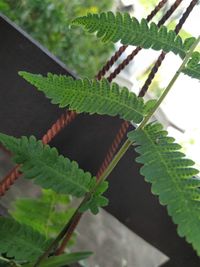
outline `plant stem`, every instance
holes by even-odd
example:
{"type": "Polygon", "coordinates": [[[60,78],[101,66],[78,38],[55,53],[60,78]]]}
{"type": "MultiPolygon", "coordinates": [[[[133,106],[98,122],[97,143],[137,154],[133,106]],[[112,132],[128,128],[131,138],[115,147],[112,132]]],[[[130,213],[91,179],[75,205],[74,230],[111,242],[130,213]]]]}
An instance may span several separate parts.
{"type": "Polygon", "coordinates": [[[33,266],[34,267],[38,267],[41,263],[42,261],[46,259],[51,252],[56,249],[59,243],[68,231],[71,225],[74,221],[79,215],[79,208],[89,199],[89,195],[86,195],[85,197],[74,213],[73,215],[67,224],[66,224],[58,235],[49,246],[42,255],[41,255],[33,266]]]}
{"type": "Polygon", "coordinates": [[[160,97],[153,108],[149,113],[144,119],[140,125],[139,125],[138,129],[142,129],[147,123],[152,116],[163,101],[169,92],[180,75],[182,71],[186,65],[192,54],[195,49],[199,43],[200,41],[200,36],[199,36],[191,47],[191,48],[187,54],[186,55],[182,63],[179,68],[176,72],[172,79],[170,81],[168,85],[161,96],[160,97]]]}
{"type": "MultiPolygon", "coordinates": [[[[186,55],[182,63],[177,71],[170,81],[168,85],[161,96],[160,97],[153,108],[152,109],[147,115],[141,123],[136,130],[138,130],[144,128],[147,123],[152,116],[163,101],[169,92],[180,75],[182,71],[186,65],[192,54],[195,49],[199,43],[200,41],[200,36],[199,36],[191,47],[189,51],[186,55]]],[[[103,181],[105,180],[112,171],[128,149],[133,143],[127,139],[121,148],[111,162],[108,167],[105,171],[100,177],[97,183],[95,188],[103,181]]]]}
{"type": "MultiPolygon", "coordinates": [[[[81,203],[70,220],[62,230],[57,237],[50,245],[44,253],[38,260],[33,267],[38,267],[43,260],[47,257],[52,250],[56,248],[61,239],[65,236],[69,229],[72,224],[75,224],[75,221],[79,218],[80,214],[79,210],[82,205],[85,204],[96,190],[101,183],[105,180],[116,166],[120,160],[129,148],[129,147],[134,143],[127,139],[113,159],[106,170],[105,171],[99,178],[94,188],[87,194],[86,195],[81,203]]],[[[153,108],[145,118],[136,130],[138,130],[144,128],[147,123],[152,116],[163,101],[169,92],[180,75],[182,71],[186,65],[192,54],[195,49],[200,41],[200,36],[199,36],[191,47],[189,51],[186,55],[182,63],[169,83],[165,90],[161,96],[158,100],[153,108]]]]}

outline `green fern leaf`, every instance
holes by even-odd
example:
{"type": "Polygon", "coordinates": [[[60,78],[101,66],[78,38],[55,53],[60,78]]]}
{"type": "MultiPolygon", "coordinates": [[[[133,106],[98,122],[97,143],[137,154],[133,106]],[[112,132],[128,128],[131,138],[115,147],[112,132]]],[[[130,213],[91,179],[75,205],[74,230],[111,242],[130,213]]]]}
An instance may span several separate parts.
{"type": "Polygon", "coordinates": [[[186,159],[184,154],[180,152],[181,146],[175,143],[173,138],[167,136],[167,131],[164,131],[161,124],[155,123],[157,124],[149,124],[143,129],[133,131],[128,134],[129,139],[137,144],[139,146],[135,149],[140,155],[137,159],[138,162],[145,165],[141,168],[141,174],[145,176],[146,181],[152,183],[152,192],[157,195],[159,195],[160,204],[167,205],[168,212],[172,217],[175,224],[178,224],[178,232],[181,237],[185,236],[187,241],[193,245],[199,255],[200,255],[200,232],[199,234],[200,224],[199,212],[200,208],[200,179],[193,177],[198,174],[197,170],[191,167],[194,163],[192,160],[186,159]]]}
{"type": "Polygon", "coordinates": [[[99,207],[103,207],[107,206],[109,202],[107,198],[101,195],[108,189],[108,183],[107,181],[103,181],[98,187],[94,194],[91,197],[85,204],[81,206],[79,210],[80,212],[84,212],[88,210],[91,210],[92,213],[96,215],[99,211],[99,207]]]}
{"type": "Polygon", "coordinates": [[[67,107],[72,110],[79,112],[87,112],[91,114],[96,113],[101,114],[106,114],[112,116],[118,115],[123,119],[137,123],[142,122],[143,116],[147,114],[153,103],[156,103],[151,101],[144,104],[143,98],[138,98],[133,92],[129,92],[127,88],[121,88],[115,83],[111,84],[105,79],[99,82],[95,80],[91,81],[87,79],[79,80],[75,80],[71,77],[54,75],[50,74],[46,77],[39,75],[32,74],[25,72],[20,72],[20,75],[40,90],[44,92],[47,97],[51,99],[53,104],[59,104],[60,107],[67,107]]]}
{"type": "Polygon", "coordinates": [[[70,194],[77,197],[81,197],[85,195],[94,185],[96,181],[95,178],[92,178],[90,172],[85,172],[79,168],[77,163],[59,155],[56,148],[52,148],[48,145],[43,145],[41,141],[37,141],[32,135],[30,138],[24,137],[20,138],[16,138],[0,133],[0,141],[7,149],[11,151],[14,155],[13,159],[17,164],[21,164],[21,170],[24,174],[25,178],[30,179],[34,179],[35,183],[46,189],[51,189],[57,193],[66,194],[70,194]]]}
{"type": "Polygon", "coordinates": [[[43,254],[45,250],[48,245],[49,241],[43,236],[38,232],[34,230],[30,227],[17,222],[13,219],[0,217],[0,254],[6,254],[6,257],[10,258],[14,258],[17,260],[28,260],[33,261],[42,254],[43,254]]]}
{"type": "Polygon", "coordinates": [[[73,208],[69,208],[69,202],[70,204],[69,196],[55,193],[54,191],[50,190],[42,190],[41,196],[37,198],[21,198],[16,200],[13,204],[13,208],[10,212],[13,218],[19,222],[30,226],[48,238],[56,236],[59,231],[63,228],[65,224],[69,221],[75,210],[73,208]]]}
{"type": "Polygon", "coordinates": [[[76,18],[71,24],[80,25],[84,27],[88,32],[92,33],[97,32],[97,37],[102,39],[102,41],[107,42],[114,42],[121,41],[122,44],[126,45],[130,45],[139,46],[146,49],[151,48],[155,50],[162,50],[166,52],[172,52],[179,55],[183,58],[194,42],[196,38],[190,38],[184,42],[182,41],[181,37],[176,35],[174,31],[168,31],[165,26],[158,27],[153,21],[149,26],[147,20],[143,19],[139,22],[135,17],[131,18],[128,13],[116,13],[116,15],[109,11],[109,12],[98,14],[89,14],[86,16],[76,18]]]}
{"type": "Polygon", "coordinates": [[[182,72],[187,75],[188,75],[193,78],[199,79],[200,81],[200,53],[198,52],[194,52],[192,55],[191,59],[189,61],[186,66],[183,70],[182,72]]]}

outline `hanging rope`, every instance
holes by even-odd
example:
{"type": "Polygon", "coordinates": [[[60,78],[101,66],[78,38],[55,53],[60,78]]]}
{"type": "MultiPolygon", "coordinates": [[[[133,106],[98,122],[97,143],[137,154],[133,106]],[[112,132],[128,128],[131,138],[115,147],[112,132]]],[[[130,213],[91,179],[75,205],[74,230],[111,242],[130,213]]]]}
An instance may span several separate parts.
{"type": "MultiPolygon", "coordinates": [[[[128,64],[129,66],[129,64],[139,52],[142,48],[140,47],[136,47],[138,48],[134,49],[132,53],[128,55],[126,59],[112,72],[108,78],[108,81],[111,82],[128,64]]],[[[176,0],[175,2],[162,18],[158,23],[158,27],[159,27],[165,23],[166,21],[177,8],[183,0],[176,0]]]]}
{"type": "MultiPolygon", "coordinates": [[[[139,95],[139,96],[143,97],[147,91],[153,80],[157,72],[163,61],[164,60],[167,53],[163,52],[162,52],[158,58],[151,71],[140,92],[139,95]]],[[[175,28],[176,35],[177,34],[178,34],[186,20],[196,4],[197,4],[198,0],[193,0],[190,4],[181,18],[179,22],[175,28]]]]}
{"type": "MultiPolygon", "coordinates": [[[[126,45],[122,45],[117,52],[112,56],[110,60],[109,59],[103,68],[102,68],[96,76],[96,77],[99,81],[106,73],[114,64],[119,58],[126,49],[128,46],[126,45]]],[[[154,9],[147,17],[146,19],[148,22],[152,20],[152,19],[160,10],[167,2],[169,0],[162,0],[162,1],[158,3],[158,4],[154,9]]]]}
{"type": "MultiPolygon", "coordinates": [[[[66,113],[59,118],[52,126],[45,135],[42,139],[45,145],[46,144],[52,140],[61,130],[74,120],[77,115],[75,112],[71,111],[66,113]]],[[[19,170],[19,166],[17,166],[12,169],[9,174],[7,174],[5,178],[0,182],[0,197],[4,195],[9,188],[13,185],[15,181],[19,178],[20,174],[19,170]]],[[[151,20],[164,5],[167,1],[168,0],[163,0],[159,2],[159,3],[147,18],[149,19],[147,20],[151,20]]],[[[116,53],[119,57],[123,52],[123,49],[121,48],[114,54],[116,55],[116,53]]],[[[114,64],[117,59],[119,59],[116,57],[118,56],[113,56],[110,61],[114,64]]],[[[103,74],[99,74],[99,78],[100,80],[103,74]]],[[[108,65],[110,66],[109,68],[113,65],[108,65]]],[[[110,64],[112,63],[108,63],[106,64],[110,64]]]]}
{"type": "MultiPolygon", "coordinates": [[[[121,138],[120,139],[122,132],[123,134],[127,126],[127,130],[129,126],[129,124],[128,123],[124,121],[121,126],[120,130],[115,138],[103,163],[97,175],[98,178],[103,170],[105,171],[107,167],[110,162],[110,158],[111,156],[113,157],[116,151],[112,154],[116,147],[114,146],[115,142],[120,143],[122,139],[121,138]]],[[[66,246],[72,235],[80,220],[82,216],[83,215],[79,213],[79,214],[76,219],[71,225],[69,230],[63,240],[61,244],[56,253],[56,255],[62,254],[63,253],[66,246]]],[[[197,4],[198,0],[193,0],[182,16],[179,22],[176,27],[177,31],[178,32],[182,27],[185,21],[193,9],[196,4],[197,4]]]]}
{"type": "MultiPolygon", "coordinates": [[[[128,121],[123,121],[117,134],[107,153],[107,154],[97,174],[97,178],[99,178],[105,170],[113,158],[113,157],[117,151],[119,146],[128,130],[129,126],[130,128],[130,123],[126,122],[128,121]]],[[[137,47],[116,69],[109,77],[108,80],[111,82],[118,74],[118,73],[122,71],[138,53],[142,48],[138,47],[137,47]]],[[[184,0],[176,0],[175,2],[170,8],[164,15],[158,23],[159,27],[167,21],[167,20],[173,13],[181,3],[184,0]]]]}
{"type": "MultiPolygon", "coordinates": [[[[97,174],[97,179],[101,176],[108,166],[117,150],[122,140],[130,125],[128,122],[124,121],[121,126],[119,131],[116,136],[99,170],[97,174]]],[[[61,244],[61,245],[57,251],[57,255],[61,254],[64,250],[73,233],[81,218],[81,213],[77,218],[75,222],[70,226],[70,230],[66,235],[61,244]]],[[[195,0],[193,0],[185,12],[182,16],[179,22],[176,27],[176,29],[181,29],[187,17],[188,17],[192,10],[191,5],[193,5],[195,0]]],[[[161,20],[163,24],[168,18],[174,12],[181,2],[182,1],[176,1],[175,3],[164,16],[161,20]]],[[[176,33],[178,33],[178,30],[176,30],[176,33]]]]}
{"type": "MultiPolygon", "coordinates": [[[[61,116],[52,126],[43,137],[42,140],[43,143],[46,144],[50,142],[57,134],[59,132],[65,127],[73,121],[77,114],[74,112],[68,112],[66,111],[65,113],[61,115],[61,116]]],[[[1,182],[0,185],[0,196],[3,196],[8,189],[13,185],[15,181],[19,178],[21,174],[19,170],[20,166],[18,165],[16,165],[5,177],[1,182]]]]}

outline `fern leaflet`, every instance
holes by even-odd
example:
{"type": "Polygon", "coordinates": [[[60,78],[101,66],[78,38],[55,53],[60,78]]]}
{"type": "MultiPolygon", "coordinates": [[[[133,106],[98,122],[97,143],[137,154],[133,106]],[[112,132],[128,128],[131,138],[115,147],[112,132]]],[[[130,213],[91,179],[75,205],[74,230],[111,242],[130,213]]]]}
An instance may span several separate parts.
{"type": "Polygon", "coordinates": [[[167,132],[163,130],[162,124],[155,123],[157,124],[149,124],[143,129],[133,131],[128,134],[129,139],[139,145],[136,150],[140,155],[137,159],[138,162],[145,165],[141,168],[141,174],[145,176],[145,181],[152,183],[152,193],[159,195],[160,203],[167,206],[168,212],[172,217],[175,224],[178,224],[178,232],[181,237],[185,236],[187,241],[192,244],[200,256],[200,236],[199,232],[200,224],[199,212],[200,208],[200,179],[193,177],[198,174],[197,170],[191,167],[194,163],[192,160],[186,159],[184,154],[179,151],[181,147],[175,143],[173,138],[167,136],[167,132]]]}
{"type": "Polygon", "coordinates": [[[25,178],[30,179],[34,179],[34,182],[39,185],[46,189],[51,189],[58,193],[65,194],[70,194],[77,197],[81,197],[85,195],[94,185],[96,180],[92,178],[90,172],[85,172],[79,168],[77,163],[66,158],[61,155],[58,155],[57,148],[52,148],[48,145],[43,145],[41,141],[37,141],[32,135],[30,138],[24,137],[18,139],[4,134],[0,133],[0,142],[9,150],[14,154],[14,161],[18,164],[22,164],[21,170],[24,174],[25,178]]]}
{"type": "Polygon", "coordinates": [[[163,26],[159,28],[156,24],[152,22],[149,27],[147,20],[143,19],[139,22],[136,18],[132,17],[127,13],[121,13],[117,12],[116,15],[109,11],[109,12],[98,14],[89,14],[86,16],[76,18],[71,24],[79,25],[83,26],[89,33],[97,32],[97,37],[102,39],[102,41],[107,42],[115,42],[121,41],[122,44],[126,45],[130,45],[139,46],[146,49],[151,48],[155,50],[162,50],[166,52],[172,52],[179,55],[183,58],[194,42],[195,38],[191,37],[185,40],[185,42],[182,41],[181,37],[171,30],[168,31],[167,27],[163,26]]]}
{"type": "Polygon", "coordinates": [[[84,212],[90,209],[92,213],[96,215],[99,211],[99,207],[104,207],[108,205],[108,199],[106,197],[102,196],[104,192],[108,189],[108,185],[109,185],[107,181],[103,181],[98,187],[97,189],[88,201],[83,205],[79,208],[80,213],[81,212],[84,212]]]}
{"type": "Polygon", "coordinates": [[[30,260],[32,261],[42,254],[48,245],[49,241],[47,241],[45,237],[38,232],[34,230],[29,226],[23,225],[10,218],[6,218],[0,217],[0,254],[6,254],[6,257],[12,258],[13,256],[17,260],[30,260]]]}
{"type": "Polygon", "coordinates": [[[79,112],[87,112],[91,114],[96,113],[101,114],[106,114],[112,116],[118,115],[123,119],[137,123],[141,122],[143,118],[155,104],[155,100],[150,100],[145,104],[142,98],[138,98],[133,92],[129,92],[127,88],[121,88],[115,83],[111,84],[105,79],[99,82],[95,80],[91,81],[87,79],[79,80],[74,80],[73,78],[61,75],[60,76],[51,74],[49,74],[46,78],[41,75],[32,74],[25,72],[20,72],[20,75],[33,85],[37,87],[40,91],[43,91],[48,98],[52,99],[52,104],[59,104],[60,107],[69,107],[69,109],[79,112]]]}
{"type": "Polygon", "coordinates": [[[14,209],[10,212],[13,218],[19,222],[30,226],[48,238],[51,237],[55,237],[56,235],[70,219],[74,212],[74,208],[69,208],[69,196],[55,193],[54,191],[50,190],[42,190],[41,196],[37,198],[24,198],[17,199],[14,203],[13,207],[14,209]]]}
{"type": "Polygon", "coordinates": [[[190,77],[195,78],[200,80],[200,53],[196,51],[196,52],[193,53],[192,56],[187,65],[182,72],[185,74],[189,75],[190,77]]]}

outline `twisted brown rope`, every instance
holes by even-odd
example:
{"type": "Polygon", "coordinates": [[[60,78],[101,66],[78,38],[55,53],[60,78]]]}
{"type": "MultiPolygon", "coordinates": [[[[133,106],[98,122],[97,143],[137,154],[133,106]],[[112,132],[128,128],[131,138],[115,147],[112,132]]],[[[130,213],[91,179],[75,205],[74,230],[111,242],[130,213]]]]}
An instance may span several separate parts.
{"type": "MultiPolygon", "coordinates": [[[[127,130],[130,125],[129,123],[124,121],[122,124],[120,129],[112,144],[106,157],[97,175],[98,179],[99,178],[104,168],[104,172],[108,166],[110,162],[110,158],[114,156],[115,152],[115,148],[117,151],[116,144],[118,144],[118,147],[127,130]]],[[[62,253],[63,253],[64,250],[73,233],[81,218],[82,214],[80,213],[79,212],[70,226],[69,230],[63,240],[56,254],[58,255],[62,253]]],[[[183,25],[187,17],[188,17],[192,10],[195,5],[194,1],[199,2],[195,0],[193,0],[187,9],[182,16],[177,26],[176,27],[177,31],[179,31],[183,25]]]]}
{"type": "MultiPolygon", "coordinates": [[[[123,122],[111,146],[109,149],[107,154],[97,174],[97,179],[101,176],[108,166],[115,154],[130,125],[127,121],[123,121],[123,122]]],[[[64,250],[73,233],[81,218],[81,214],[79,213],[70,227],[70,228],[62,242],[57,252],[57,255],[62,253],[64,250]]],[[[161,26],[161,22],[163,24],[171,15],[176,9],[180,4],[183,0],[177,0],[172,6],[158,23],[158,26],[161,26]]],[[[182,16],[179,22],[176,27],[176,29],[181,29],[182,26],[186,19],[189,15],[192,10],[191,5],[190,3],[190,5],[182,16]]],[[[139,51],[137,47],[134,51],[134,53],[138,53],[139,51]]],[[[111,75],[110,80],[114,79],[111,75]]],[[[178,33],[178,30],[176,30],[176,33],[178,33]]]]}
{"type": "MultiPolygon", "coordinates": [[[[163,61],[164,60],[167,53],[163,52],[162,52],[158,58],[151,71],[140,92],[139,96],[144,96],[146,92],[151,84],[163,61]]],[[[178,34],[186,20],[191,12],[195,6],[197,4],[198,0],[193,0],[187,8],[180,20],[178,24],[176,25],[175,30],[176,34],[178,34]]]]}
{"type": "MultiPolygon", "coordinates": [[[[127,121],[123,121],[117,134],[110,148],[109,149],[107,154],[97,174],[97,177],[100,177],[101,175],[105,170],[111,161],[113,157],[117,151],[119,146],[127,131],[130,125],[127,121]]],[[[116,77],[116,75],[124,69],[126,65],[128,65],[130,62],[138,53],[141,49],[142,48],[138,47],[123,61],[109,77],[108,80],[110,81],[116,77]]],[[[180,4],[183,0],[176,0],[175,2],[170,8],[164,15],[158,23],[158,25],[159,27],[166,22],[166,20],[170,17],[180,4]]],[[[143,95],[139,93],[139,96],[144,96],[144,93],[147,91],[143,92],[142,91],[143,95]]]]}
{"type": "MultiPolygon", "coordinates": [[[[110,60],[108,60],[106,64],[103,67],[98,73],[95,77],[99,80],[103,77],[106,73],[114,64],[119,58],[126,49],[129,46],[127,45],[122,45],[116,53],[112,56],[110,60]]],[[[158,4],[151,13],[147,16],[146,20],[149,22],[160,10],[166,3],[169,0],[163,0],[158,3],[158,4]]]]}
{"type": "MultiPolygon", "coordinates": [[[[109,82],[113,80],[134,58],[139,52],[142,48],[141,47],[137,47],[137,48],[133,50],[131,54],[129,54],[125,60],[112,72],[108,78],[108,80],[109,82]]],[[[172,14],[177,8],[183,0],[176,0],[174,4],[171,7],[165,14],[158,23],[158,27],[159,27],[166,22],[166,21],[172,14]]]]}
{"type": "MultiPolygon", "coordinates": [[[[43,137],[42,140],[43,143],[46,144],[50,142],[58,132],[60,132],[62,129],[73,121],[77,114],[74,112],[73,111],[69,112],[66,111],[65,113],[61,115],[61,116],[52,126],[43,137]]],[[[16,165],[5,177],[1,182],[0,185],[0,196],[3,196],[5,193],[10,187],[19,177],[21,174],[19,170],[20,166],[18,165],[16,165]]]]}
{"type": "MultiPolygon", "coordinates": [[[[69,112],[69,114],[67,113],[63,114],[52,126],[45,135],[42,139],[44,143],[45,144],[46,144],[52,140],[61,130],[62,129],[75,119],[75,117],[78,115],[74,112],[69,112]]],[[[3,196],[5,193],[20,175],[19,171],[19,166],[16,166],[0,183],[0,196],[3,196]]],[[[156,14],[163,6],[167,1],[168,0],[162,0],[155,8],[150,14],[147,18],[148,18],[148,20],[152,19],[156,14]]],[[[119,56],[123,53],[123,49],[121,47],[116,53],[117,55],[117,52],[119,56]]],[[[114,63],[118,59],[115,55],[110,60],[114,63]]],[[[98,79],[100,80],[103,74],[99,75],[98,79]]],[[[109,68],[112,66],[111,64],[109,68]]]]}

